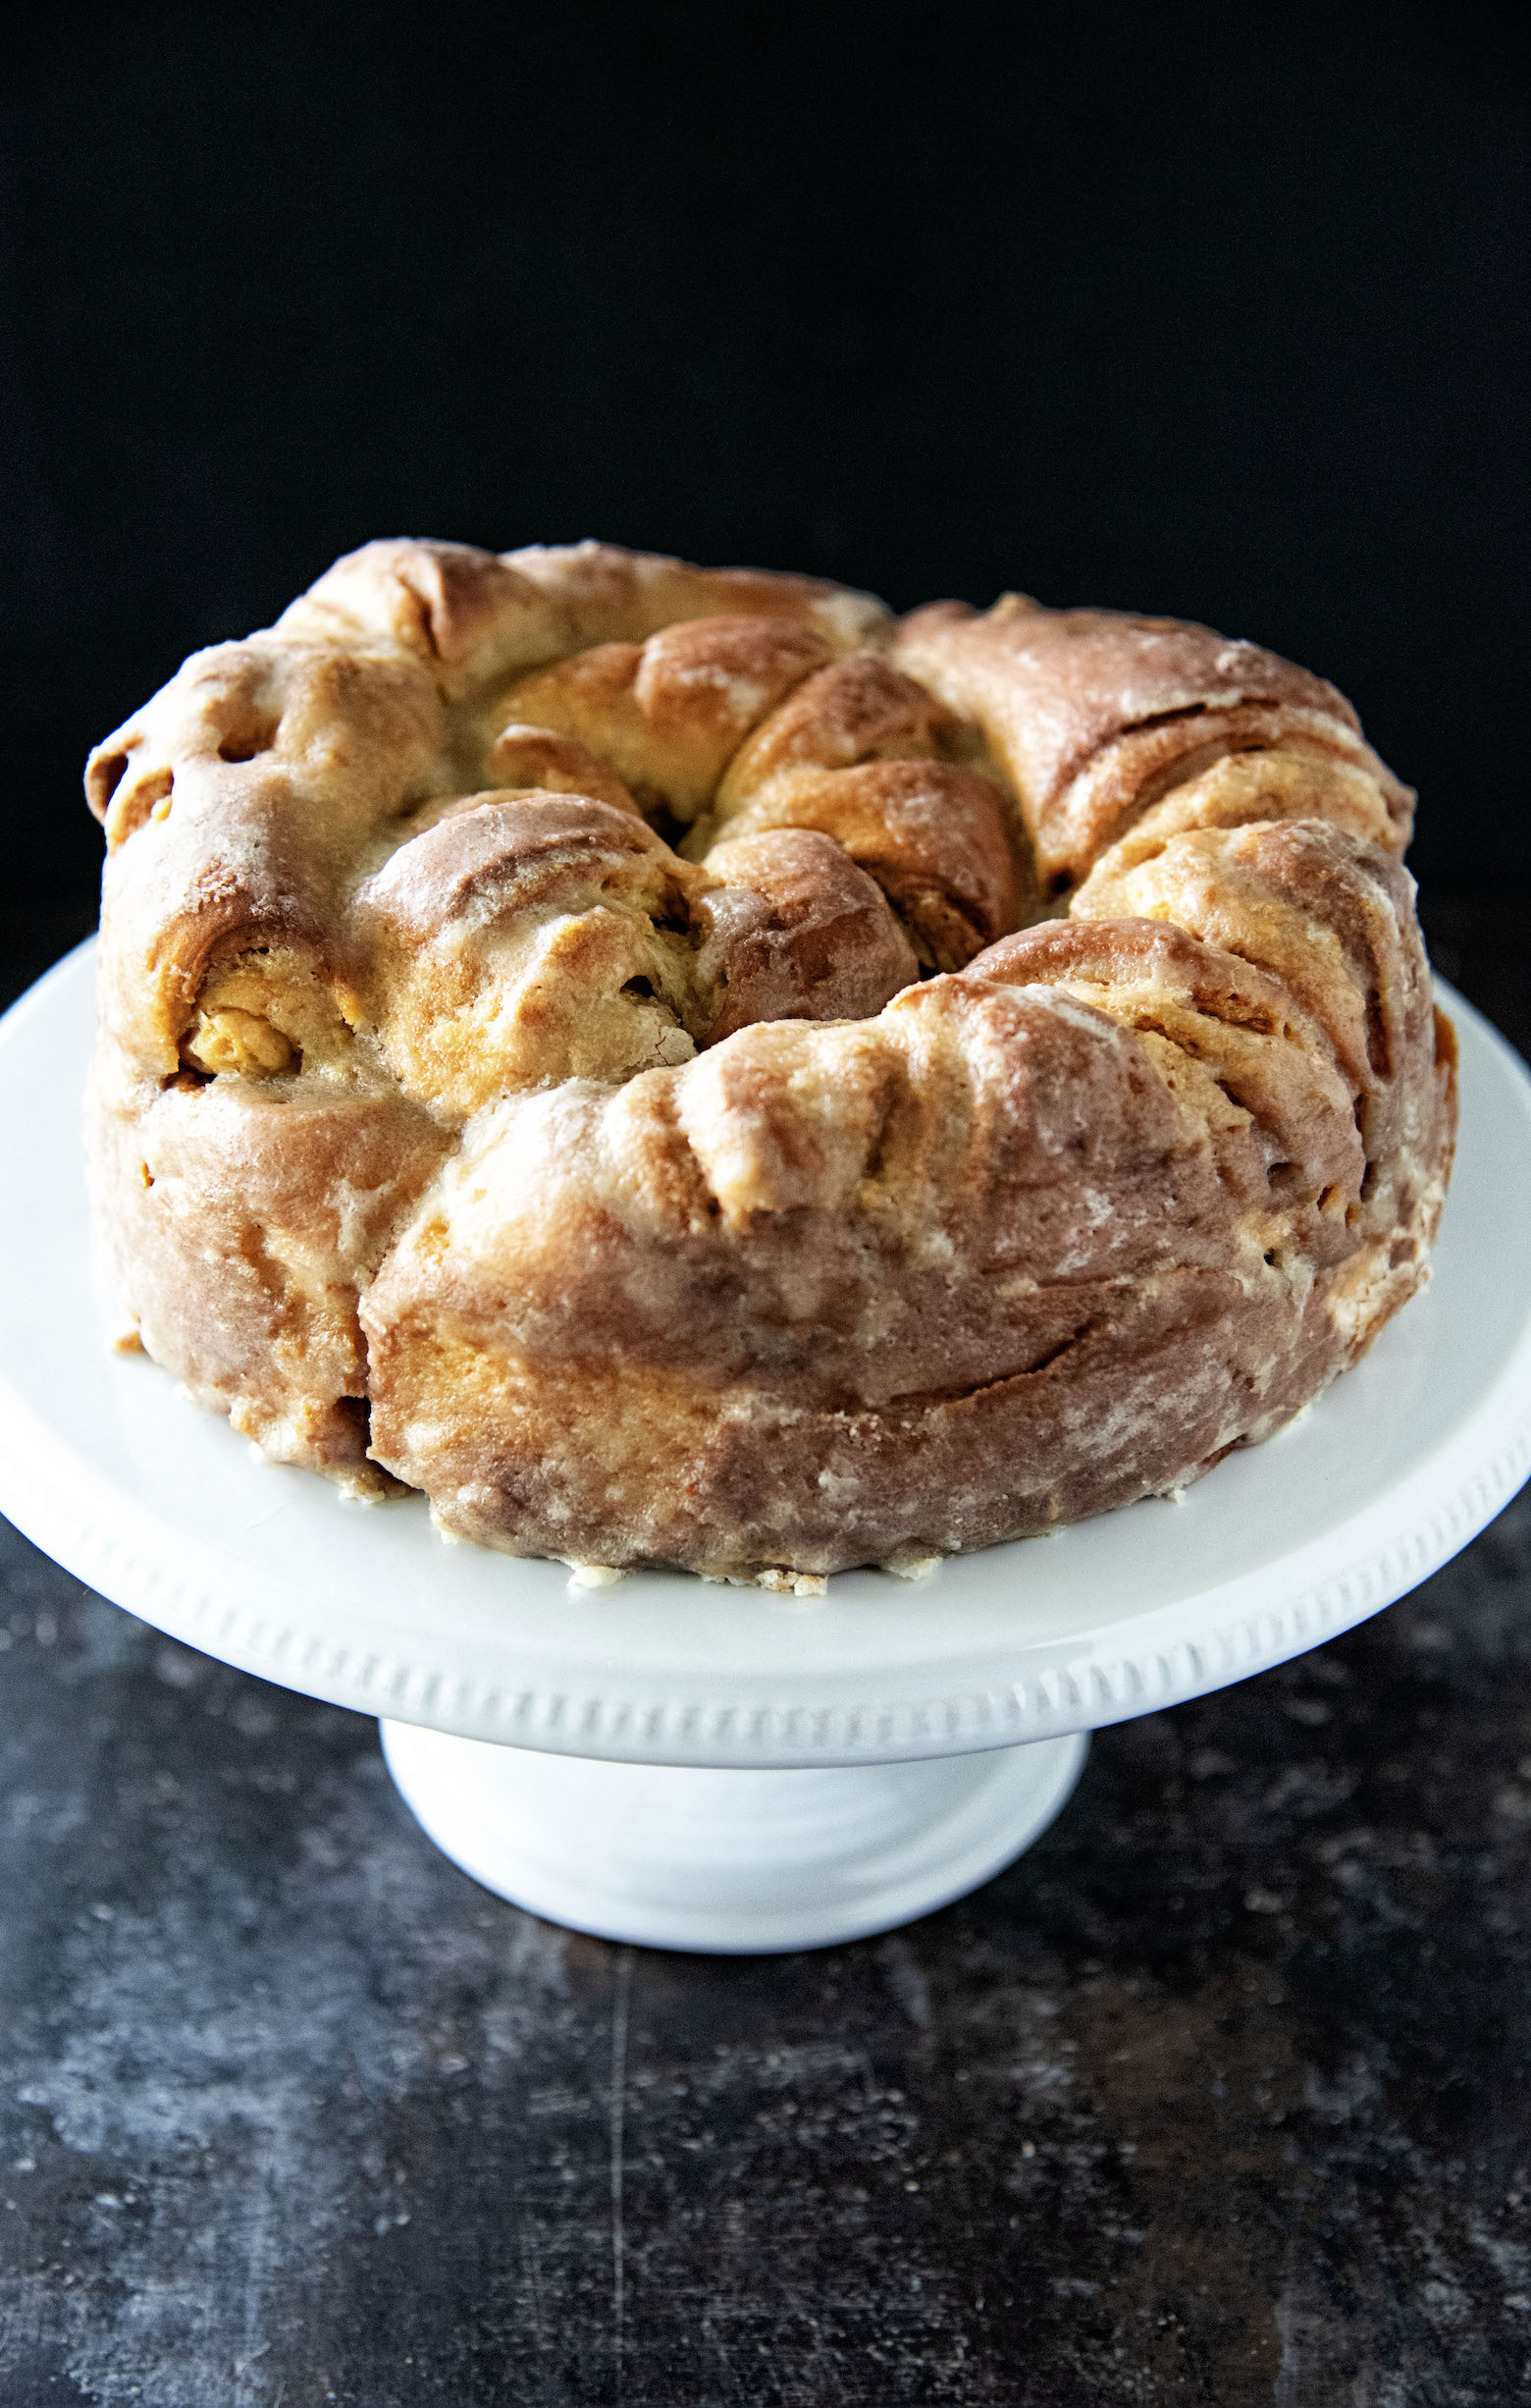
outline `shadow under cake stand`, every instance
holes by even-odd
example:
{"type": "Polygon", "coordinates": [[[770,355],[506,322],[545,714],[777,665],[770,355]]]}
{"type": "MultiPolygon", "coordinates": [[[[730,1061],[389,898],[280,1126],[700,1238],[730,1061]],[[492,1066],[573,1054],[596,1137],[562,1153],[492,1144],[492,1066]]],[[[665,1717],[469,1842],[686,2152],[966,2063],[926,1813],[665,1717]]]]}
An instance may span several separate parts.
{"type": "Polygon", "coordinates": [[[0,1021],[0,1116],[20,1150],[0,1202],[0,1507],[39,1546],[106,1597],[187,1644],[292,1688],[378,1716],[392,1777],[427,1833],[479,1882],[542,1915],[612,1938],[679,1949],[760,1953],[828,1944],[890,1928],[965,1894],[1023,1850],[1054,1818],[1079,1777],[1091,1729],[1175,1704],[1281,1662],[1351,1626],[1414,1586],[1477,1534],[1531,1469],[1531,1076],[1472,1008],[1447,995],[1462,1043],[1462,1136],[1431,1287],[1388,1327],[1362,1365],[1272,1442],[1229,1458],[1179,1504],[1154,1500],[1040,1539],[949,1560],[920,1582],[869,1570],[833,1577],[823,1597],[769,1594],[653,1572],[583,1589],[563,1566],[441,1543],[420,1498],[357,1507],[309,1474],[272,1468],[144,1358],[110,1354],[90,1265],[79,1106],[93,1019],[93,958],[88,944],[65,959],[0,1021]]]}

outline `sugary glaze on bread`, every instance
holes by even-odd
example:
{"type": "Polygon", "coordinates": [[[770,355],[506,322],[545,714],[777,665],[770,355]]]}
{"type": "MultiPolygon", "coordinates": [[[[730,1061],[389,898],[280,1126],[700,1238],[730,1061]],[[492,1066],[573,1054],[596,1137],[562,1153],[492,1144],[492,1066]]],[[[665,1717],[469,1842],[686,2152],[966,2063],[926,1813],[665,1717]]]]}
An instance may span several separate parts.
{"type": "Polygon", "coordinates": [[[343,560],[269,631],[201,654],[90,759],[86,791],[108,833],[98,1038],[87,1117],[94,1202],[116,1277],[149,1353],[270,1454],[366,1490],[396,1478],[427,1492],[445,1528],[517,1552],[751,1577],[974,1548],[1180,1487],[1307,1404],[1422,1282],[1451,1167],[1454,1049],[1433,1004],[1402,856],[1413,800],[1370,751],[1336,689],[1259,648],[1182,623],[1006,599],[985,615],[943,603],[897,622],[874,601],[806,578],[712,570],[596,544],[505,554],[396,541],[343,560]]]}

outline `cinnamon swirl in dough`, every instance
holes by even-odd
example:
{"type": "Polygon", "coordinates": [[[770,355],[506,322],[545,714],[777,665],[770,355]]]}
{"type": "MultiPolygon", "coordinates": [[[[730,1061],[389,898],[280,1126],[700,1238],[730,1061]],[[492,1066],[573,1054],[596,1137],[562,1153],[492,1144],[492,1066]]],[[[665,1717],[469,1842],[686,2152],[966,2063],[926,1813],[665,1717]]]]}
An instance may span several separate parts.
{"type": "Polygon", "coordinates": [[[1425,1276],[1452,1152],[1453,1044],[1433,1001],[1402,858],[1412,806],[1333,686],[1256,647],[1178,622],[1005,599],[986,613],[940,603],[897,621],[872,599],[806,578],[695,567],[596,544],[494,554],[447,543],[386,542],[340,562],[268,631],[199,654],[89,761],[86,791],[107,831],[98,1033],[87,1118],[94,1204],[116,1277],[149,1353],[272,1457],[374,1492],[396,1480],[425,1491],[445,1528],[514,1552],[746,1578],[971,1549],[1177,1488],[1288,1419],[1357,1357],[1425,1276]]]}

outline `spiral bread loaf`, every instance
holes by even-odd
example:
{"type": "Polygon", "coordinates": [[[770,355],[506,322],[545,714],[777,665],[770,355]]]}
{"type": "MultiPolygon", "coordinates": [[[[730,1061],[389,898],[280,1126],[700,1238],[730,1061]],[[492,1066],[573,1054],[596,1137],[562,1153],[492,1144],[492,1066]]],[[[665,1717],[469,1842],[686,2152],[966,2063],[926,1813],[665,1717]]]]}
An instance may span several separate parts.
{"type": "Polygon", "coordinates": [[[268,631],[199,654],[89,761],[86,791],[107,831],[99,1029],[87,1119],[95,1207],[126,1307],[147,1352],[273,1457],[364,1490],[422,1488],[448,1532],[578,1563],[678,1565],[736,1579],[929,1556],[1035,1532],[1182,1484],[1282,1424],[1355,1359],[1425,1276],[1453,1144],[1453,1044],[1435,1011],[1402,857],[1412,806],[1333,686],[1256,647],[1188,624],[1006,599],[985,614],[942,603],[896,621],[871,599],[801,577],[713,570],[594,544],[495,555],[452,544],[384,542],[340,562],[268,631]]]}

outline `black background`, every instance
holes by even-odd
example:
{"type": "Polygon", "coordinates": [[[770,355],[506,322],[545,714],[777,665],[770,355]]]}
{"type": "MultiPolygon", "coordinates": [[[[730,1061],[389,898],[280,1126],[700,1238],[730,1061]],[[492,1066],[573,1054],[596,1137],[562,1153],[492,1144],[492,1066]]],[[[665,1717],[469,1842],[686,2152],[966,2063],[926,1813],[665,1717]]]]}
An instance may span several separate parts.
{"type": "Polygon", "coordinates": [[[443,534],[498,546],[583,536],[831,573],[907,605],[950,591],[985,603],[1000,589],[1185,614],[1267,641],[1336,678],[1424,807],[1413,866],[1439,889],[1531,874],[1522,782],[1531,51],[1518,17],[1472,5],[1359,12],[1288,7],[852,10],[210,8],[198,6],[61,7],[7,50],[0,144],[4,377],[0,434],[11,536],[3,639],[9,909],[88,908],[98,843],[78,800],[80,756],[199,645],[264,623],[336,554],[376,533],[443,534]]]}

